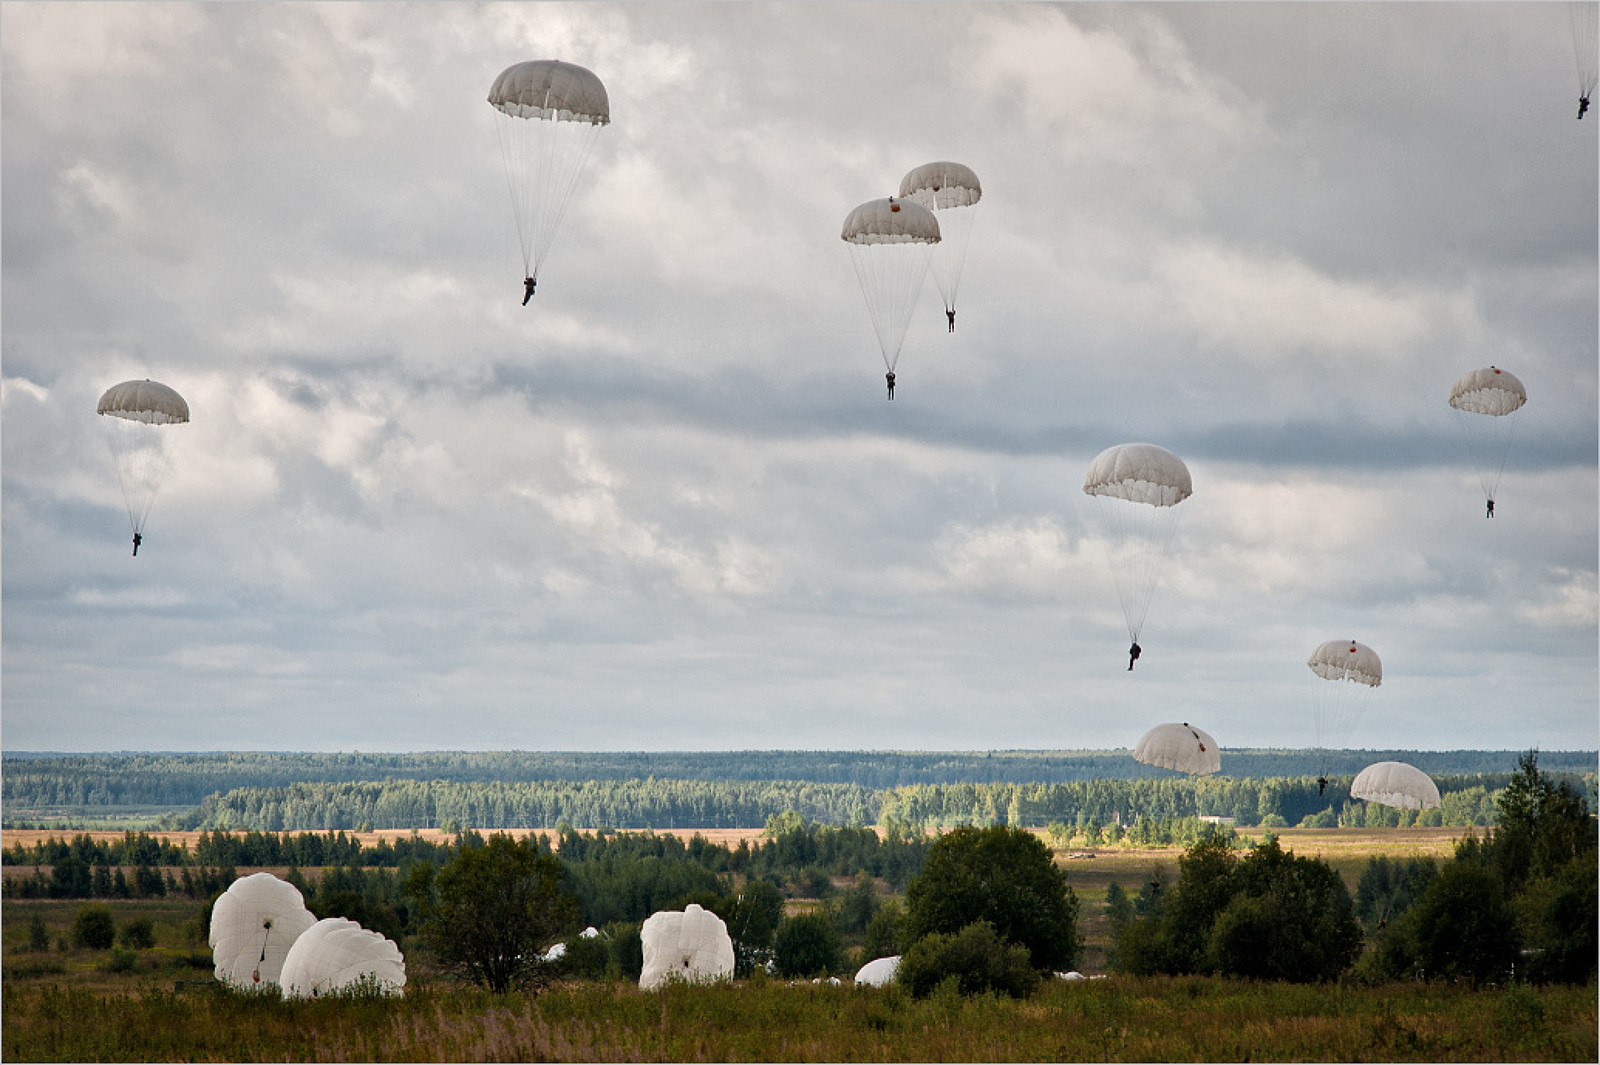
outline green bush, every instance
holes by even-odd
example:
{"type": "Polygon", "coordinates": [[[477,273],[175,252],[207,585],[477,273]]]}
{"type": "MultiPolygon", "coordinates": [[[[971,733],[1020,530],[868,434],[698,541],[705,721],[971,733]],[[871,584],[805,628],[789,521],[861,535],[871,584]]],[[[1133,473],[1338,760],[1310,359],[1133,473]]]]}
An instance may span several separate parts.
{"type": "Polygon", "coordinates": [[[113,914],[109,907],[103,904],[89,904],[80,908],[75,917],[72,929],[72,941],[75,946],[101,950],[110,949],[116,942],[116,929],[113,914]]]}
{"type": "Polygon", "coordinates": [[[137,951],[119,946],[112,946],[103,963],[104,969],[109,972],[120,973],[132,971],[137,963],[139,955],[137,951]]]}
{"type": "Polygon", "coordinates": [[[122,946],[134,949],[149,949],[155,945],[154,923],[150,917],[140,917],[125,923],[119,931],[118,938],[122,946]]]}
{"type": "Polygon", "coordinates": [[[1004,939],[1027,948],[1032,966],[1042,970],[1073,968],[1083,947],[1077,926],[1078,901],[1043,841],[1028,831],[1005,826],[984,828],[962,827],[945,834],[928,848],[922,871],[907,885],[905,939],[914,942],[932,933],[954,934],[977,922],[985,921],[1004,939]]]}
{"type": "Polygon", "coordinates": [[[1363,941],[1348,893],[1338,875],[1327,863],[1283,852],[1276,838],[1255,846],[1243,859],[1235,857],[1221,838],[1196,843],[1180,860],[1180,880],[1155,903],[1145,902],[1142,917],[1125,923],[1117,932],[1112,958],[1117,968],[1140,975],[1207,973],[1299,982],[1332,980],[1349,968],[1359,955],[1363,941]]]}
{"type": "Polygon", "coordinates": [[[808,977],[829,975],[839,969],[841,964],[841,949],[839,935],[825,914],[813,912],[785,919],[779,926],[774,941],[774,962],[779,975],[787,977],[808,977]]]}
{"type": "Polygon", "coordinates": [[[931,933],[914,942],[902,956],[895,981],[919,998],[926,997],[947,981],[952,981],[963,995],[997,992],[1016,998],[1026,997],[1038,986],[1039,974],[1032,966],[1027,948],[1006,942],[987,921],[978,921],[953,934],[931,933]]]}

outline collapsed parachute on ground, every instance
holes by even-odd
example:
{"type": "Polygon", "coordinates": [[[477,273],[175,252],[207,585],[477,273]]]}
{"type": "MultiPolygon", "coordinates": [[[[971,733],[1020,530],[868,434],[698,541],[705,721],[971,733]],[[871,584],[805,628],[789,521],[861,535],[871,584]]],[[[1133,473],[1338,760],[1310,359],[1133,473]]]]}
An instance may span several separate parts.
{"type": "Polygon", "coordinates": [[[135,537],[135,555],[151,508],[171,465],[170,427],[189,423],[190,417],[189,405],[175,390],[163,384],[146,379],[125,381],[106,390],[96,404],[118,472],[130,524],[135,537]]]}
{"type": "Polygon", "coordinates": [[[1366,645],[1354,640],[1331,640],[1316,646],[1306,662],[1311,671],[1314,735],[1319,754],[1319,774],[1326,776],[1328,750],[1346,746],[1373,693],[1382,683],[1382,664],[1376,652],[1366,645]]]}
{"type": "Polygon", "coordinates": [[[1177,505],[1192,495],[1192,480],[1186,464],[1172,452],[1150,443],[1128,443],[1107,448],[1092,461],[1084,481],[1084,493],[1104,501],[1101,507],[1111,523],[1110,564],[1131,640],[1137,642],[1159,579],[1174,540],[1177,524],[1177,505]]]}
{"type": "Polygon", "coordinates": [[[651,990],[675,979],[693,982],[707,982],[732,977],[736,960],[731,939],[723,919],[692,902],[682,911],[662,911],[652,914],[642,925],[643,965],[639,982],[640,989],[651,990]]]}
{"type": "Polygon", "coordinates": [[[296,939],[283,963],[280,979],[284,998],[315,998],[357,991],[400,995],[406,982],[404,959],[397,945],[382,935],[364,928],[356,922],[342,917],[330,917],[316,922],[296,939]]]}
{"type": "Polygon", "coordinates": [[[240,989],[259,989],[279,983],[286,958],[296,940],[318,920],[305,906],[299,889],[265,871],[236,879],[213,905],[207,944],[213,948],[214,972],[219,981],[240,989]]]}
{"type": "Polygon", "coordinates": [[[609,98],[601,79],[585,68],[556,60],[536,60],[516,64],[503,71],[492,84],[487,101],[501,114],[496,123],[526,276],[535,280],[557,234],[573,192],[584,172],[598,131],[610,123],[609,98]]]}
{"type": "Polygon", "coordinates": [[[932,211],[914,202],[891,197],[861,204],[848,214],[840,235],[847,244],[887,370],[894,373],[909,322],[927,272],[930,252],[941,239],[939,225],[932,211]]]}
{"type": "Polygon", "coordinates": [[[859,985],[872,986],[885,986],[894,982],[901,959],[900,954],[872,960],[863,965],[854,976],[854,982],[859,985]]]}
{"type": "Polygon", "coordinates": [[[1448,403],[1457,413],[1457,420],[1463,431],[1491,513],[1509,450],[1516,420],[1510,416],[1526,404],[1527,394],[1522,382],[1510,372],[1491,366],[1468,372],[1456,380],[1451,388],[1448,403]]]}
{"type": "Polygon", "coordinates": [[[1133,755],[1138,762],[1194,775],[1204,775],[1220,771],[1220,752],[1214,738],[1203,730],[1184,722],[1157,725],[1146,732],[1137,743],[1133,755]]]}
{"type": "Polygon", "coordinates": [[[930,270],[944,302],[952,331],[956,300],[977,205],[982,196],[981,184],[975,172],[963,164],[947,161],[936,161],[919,166],[905,175],[900,186],[900,199],[912,201],[934,212],[939,223],[940,239],[930,256],[930,270]]]}
{"type": "Polygon", "coordinates": [[[1401,809],[1423,810],[1439,807],[1441,799],[1437,786],[1426,773],[1406,763],[1384,760],[1365,767],[1353,780],[1349,791],[1352,797],[1401,809]]]}

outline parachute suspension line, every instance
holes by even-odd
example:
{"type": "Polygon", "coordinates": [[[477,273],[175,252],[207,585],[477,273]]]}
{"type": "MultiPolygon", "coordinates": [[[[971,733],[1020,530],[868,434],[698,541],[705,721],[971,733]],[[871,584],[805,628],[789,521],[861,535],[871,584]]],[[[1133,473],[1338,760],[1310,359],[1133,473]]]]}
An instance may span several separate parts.
{"type": "Polygon", "coordinates": [[[108,444],[118,471],[118,478],[132,532],[142,533],[169,466],[169,459],[154,426],[145,423],[111,415],[102,415],[108,444]]]}
{"type": "Polygon", "coordinates": [[[1568,5],[1569,18],[1571,26],[1575,65],[1580,88],[1580,96],[1586,98],[1591,96],[1600,80],[1600,38],[1600,4],[1592,2],[1573,2],[1568,5]]]}
{"type": "Polygon", "coordinates": [[[1174,507],[1157,507],[1108,498],[1106,504],[1117,527],[1117,544],[1111,547],[1113,577],[1130,638],[1134,642],[1138,641],[1176,533],[1181,512],[1174,507]]]}
{"type": "Polygon", "coordinates": [[[1511,440],[1516,428],[1516,418],[1510,414],[1495,417],[1456,408],[1457,423],[1465,439],[1485,497],[1490,501],[1495,501],[1509,453],[1511,440]]]}
{"type": "Polygon", "coordinates": [[[526,275],[534,278],[548,254],[591,153],[601,124],[577,121],[503,116],[497,116],[496,127],[526,275]]]}
{"type": "Polygon", "coordinates": [[[867,305],[886,368],[890,372],[895,372],[910,316],[919,296],[927,270],[928,253],[926,245],[862,245],[850,244],[851,260],[867,305]],[[893,261],[907,256],[917,256],[921,260],[919,269],[905,269],[903,262],[893,261]]]}

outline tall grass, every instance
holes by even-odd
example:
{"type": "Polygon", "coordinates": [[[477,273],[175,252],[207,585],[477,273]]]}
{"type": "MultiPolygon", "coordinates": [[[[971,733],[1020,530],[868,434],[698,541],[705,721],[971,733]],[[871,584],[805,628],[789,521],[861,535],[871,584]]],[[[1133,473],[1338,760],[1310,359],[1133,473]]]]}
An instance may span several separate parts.
{"type": "Polygon", "coordinates": [[[22,980],[5,981],[0,1036],[8,1060],[149,1061],[157,1060],[456,1061],[907,1061],[1360,1061],[1597,1061],[1596,988],[1487,990],[1406,984],[1384,987],[1267,985],[1208,978],[1113,979],[1051,984],[1026,1001],[941,994],[917,1001],[897,989],[752,981],[713,987],[675,987],[652,993],[615,985],[575,984],[532,995],[501,995],[447,986],[412,986],[402,999],[287,1001],[201,989],[182,993],[151,985],[130,992],[106,993],[22,980]]]}

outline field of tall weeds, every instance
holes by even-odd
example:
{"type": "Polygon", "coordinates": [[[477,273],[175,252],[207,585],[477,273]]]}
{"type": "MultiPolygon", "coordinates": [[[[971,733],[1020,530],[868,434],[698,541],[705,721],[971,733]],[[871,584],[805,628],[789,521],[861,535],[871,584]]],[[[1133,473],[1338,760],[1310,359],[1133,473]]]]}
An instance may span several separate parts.
{"type": "Polygon", "coordinates": [[[448,984],[413,984],[403,997],[286,1002],[273,997],[237,995],[204,985],[176,991],[155,983],[111,993],[61,985],[57,981],[7,980],[1,989],[0,1052],[12,1061],[1059,1061],[1592,1061],[1600,1059],[1596,987],[1486,989],[1408,984],[1379,987],[1273,985],[1209,978],[1113,978],[1050,983],[1026,1001],[940,992],[919,1001],[896,989],[754,979],[706,987],[678,986],[651,993],[613,984],[574,984],[499,996],[448,984]]]}

